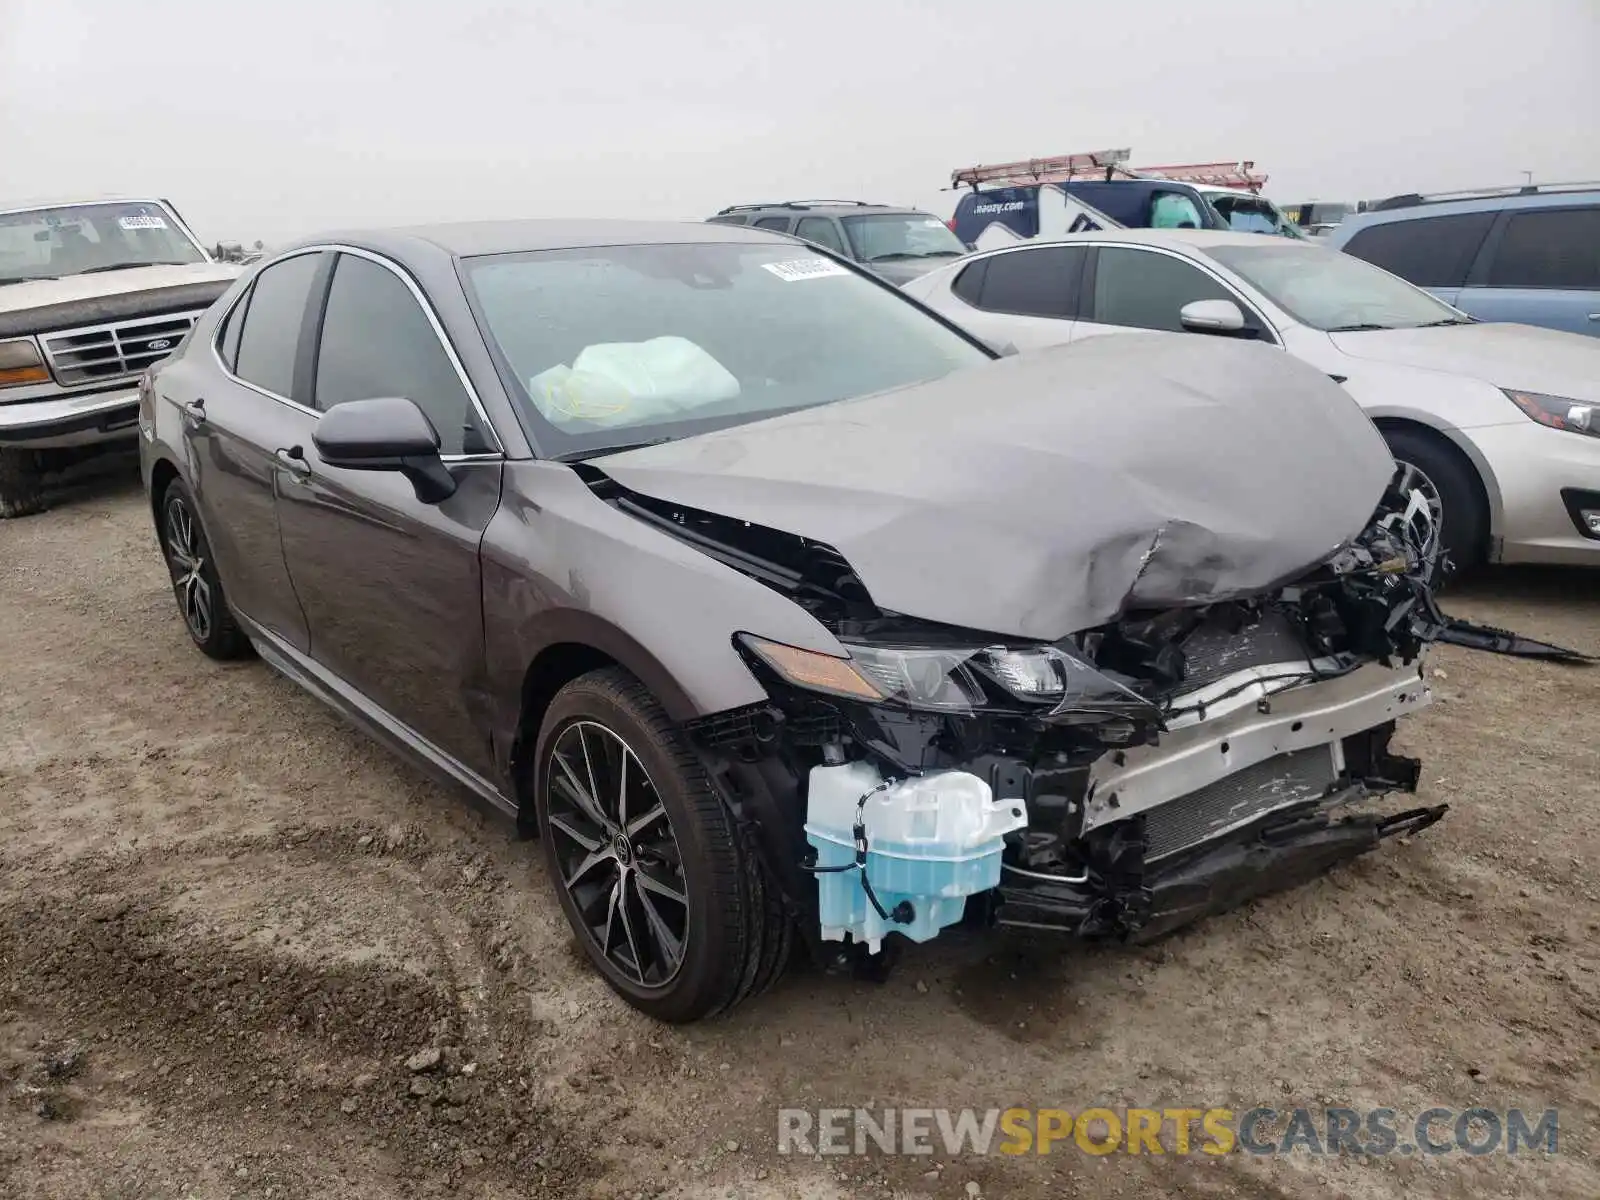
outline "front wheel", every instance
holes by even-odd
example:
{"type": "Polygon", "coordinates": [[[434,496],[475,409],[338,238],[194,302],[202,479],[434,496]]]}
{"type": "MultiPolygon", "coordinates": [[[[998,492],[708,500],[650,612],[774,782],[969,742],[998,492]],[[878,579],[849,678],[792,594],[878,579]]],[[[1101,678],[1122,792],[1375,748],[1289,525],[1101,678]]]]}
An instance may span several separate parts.
{"type": "Polygon", "coordinates": [[[248,656],[251,647],[248,639],[233,618],[191,495],[183,484],[174,479],[163,496],[158,531],[162,550],[168,565],[175,597],[186,627],[196,646],[207,656],[221,661],[248,656]]]}
{"type": "Polygon", "coordinates": [[[642,683],[618,667],[588,673],[560,689],[544,717],[535,748],[533,803],[545,861],[566,916],[590,961],[629,1004],[662,1021],[688,1022],[719,1012],[770,984],[781,971],[789,946],[789,923],[761,870],[741,843],[735,823],[691,748],[642,683]]]}
{"type": "Polygon", "coordinates": [[[32,515],[44,511],[48,506],[43,487],[43,465],[40,455],[35,451],[12,448],[0,448],[0,520],[32,515]]]}
{"type": "MultiPolygon", "coordinates": [[[[1391,429],[1383,432],[1397,466],[1397,483],[1403,491],[1420,491],[1434,519],[1442,555],[1458,570],[1474,566],[1484,558],[1487,541],[1487,514],[1479,485],[1470,464],[1454,449],[1435,436],[1404,429],[1391,429]]],[[[1435,579],[1442,577],[1443,571],[1436,571],[1435,579]]]]}

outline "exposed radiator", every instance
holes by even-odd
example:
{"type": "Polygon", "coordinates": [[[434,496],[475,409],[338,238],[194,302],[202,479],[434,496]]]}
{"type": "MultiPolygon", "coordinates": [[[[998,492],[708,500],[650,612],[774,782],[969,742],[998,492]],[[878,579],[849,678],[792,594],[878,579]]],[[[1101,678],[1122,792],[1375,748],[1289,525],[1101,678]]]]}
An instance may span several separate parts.
{"type": "Polygon", "coordinates": [[[1193,793],[1145,812],[1146,861],[1152,861],[1207,841],[1270,812],[1322,796],[1337,778],[1332,746],[1321,747],[1280,755],[1235,773],[1193,793]]]}

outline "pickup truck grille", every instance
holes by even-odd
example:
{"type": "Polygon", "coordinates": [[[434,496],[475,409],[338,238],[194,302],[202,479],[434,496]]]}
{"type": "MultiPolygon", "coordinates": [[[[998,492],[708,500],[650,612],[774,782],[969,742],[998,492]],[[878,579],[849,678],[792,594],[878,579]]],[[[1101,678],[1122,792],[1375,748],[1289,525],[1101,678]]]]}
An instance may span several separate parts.
{"type": "Polygon", "coordinates": [[[188,333],[203,310],[137,318],[106,325],[68,330],[41,337],[54,376],[62,386],[73,386],[137,374],[168,356],[188,333]]]}

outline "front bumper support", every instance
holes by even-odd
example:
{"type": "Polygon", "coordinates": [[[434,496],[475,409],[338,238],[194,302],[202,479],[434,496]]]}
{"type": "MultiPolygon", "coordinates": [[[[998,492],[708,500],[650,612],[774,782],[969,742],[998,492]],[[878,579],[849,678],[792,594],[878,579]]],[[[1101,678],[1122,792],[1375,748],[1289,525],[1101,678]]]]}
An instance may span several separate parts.
{"type": "Polygon", "coordinates": [[[1247,900],[1307,883],[1339,863],[1358,857],[1387,837],[1417,832],[1440,820],[1448,805],[1415,808],[1394,815],[1360,814],[1335,818],[1334,811],[1366,794],[1365,786],[1355,783],[1342,792],[1293,812],[1276,812],[1253,825],[1167,861],[1146,868],[1137,820],[1094,843],[1096,864],[1079,877],[1064,877],[1006,869],[994,918],[999,925],[1053,930],[1084,938],[1116,938],[1144,943],[1203,917],[1234,909],[1247,900]]]}

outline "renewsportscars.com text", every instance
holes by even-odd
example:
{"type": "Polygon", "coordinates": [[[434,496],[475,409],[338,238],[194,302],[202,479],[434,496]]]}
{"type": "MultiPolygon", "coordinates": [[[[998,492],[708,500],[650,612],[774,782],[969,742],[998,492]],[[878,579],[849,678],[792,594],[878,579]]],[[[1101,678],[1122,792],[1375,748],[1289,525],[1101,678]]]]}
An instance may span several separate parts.
{"type": "Polygon", "coordinates": [[[1409,1117],[1392,1108],[1159,1108],[1090,1108],[1074,1111],[1065,1109],[787,1108],[778,1110],[778,1150],[779,1154],[1022,1155],[1072,1151],[1090,1154],[1223,1154],[1404,1155],[1558,1153],[1558,1111],[1430,1108],[1409,1117]]]}

